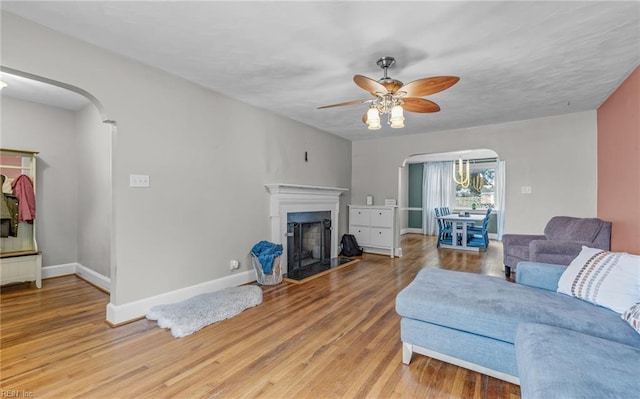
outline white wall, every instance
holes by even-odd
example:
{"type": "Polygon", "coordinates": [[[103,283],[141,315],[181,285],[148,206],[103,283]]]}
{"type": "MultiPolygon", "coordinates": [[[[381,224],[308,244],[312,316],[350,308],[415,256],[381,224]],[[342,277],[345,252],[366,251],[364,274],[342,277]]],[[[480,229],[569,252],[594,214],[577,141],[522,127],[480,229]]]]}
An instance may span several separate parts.
{"type": "Polygon", "coordinates": [[[76,150],[78,161],[77,177],[78,181],[78,263],[106,277],[110,277],[111,223],[111,172],[110,168],[111,148],[111,126],[103,123],[97,110],[92,104],[77,112],[76,123],[76,150]]]}
{"type": "Polygon", "coordinates": [[[407,157],[414,154],[445,152],[472,149],[493,149],[506,163],[506,200],[505,233],[541,233],[546,223],[553,215],[564,215],[582,217],[596,217],[596,111],[590,111],[559,116],[447,131],[354,142],[352,146],[352,197],[354,203],[363,204],[367,194],[373,194],[375,199],[398,198],[398,168],[407,157]],[[521,194],[521,186],[532,186],[532,194],[521,194]]]}
{"type": "MultiPolygon", "coordinates": [[[[229,259],[239,259],[242,264],[240,271],[250,270],[248,251],[257,241],[269,238],[268,197],[264,184],[277,182],[344,187],[351,187],[351,143],[342,139],[228,98],[181,79],[52,31],[3,11],[1,28],[2,62],[4,66],[80,87],[95,96],[103,104],[106,118],[117,121],[118,130],[114,154],[113,187],[114,193],[116,270],[112,272],[111,302],[114,306],[230,275],[229,259]],[[147,189],[128,188],[129,174],[150,174],[151,187],[147,189]],[[304,150],[309,152],[309,162],[304,162],[304,150]]],[[[344,199],[342,215],[346,214],[347,195],[344,199]]],[[[343,217],[340,230],[345,231],[346,221],[343,217]]]]}
{"type": "Polygon", "coordinates": [[[77,185],[76,181],[77,159],[75,151],[69,149],[75,148],[75,112],[10,98],[2,97],[1,108],[1,147],[38,151],[36,183],[36,237],[39,249],[43,254],[43,267],[77,262],[77,185]]]}

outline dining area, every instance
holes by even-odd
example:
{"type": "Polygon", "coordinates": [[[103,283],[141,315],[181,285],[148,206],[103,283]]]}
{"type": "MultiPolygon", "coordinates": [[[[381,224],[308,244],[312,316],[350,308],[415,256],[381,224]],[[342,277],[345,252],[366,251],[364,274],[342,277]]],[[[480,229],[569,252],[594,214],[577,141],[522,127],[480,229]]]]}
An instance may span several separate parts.
{"type": "Polygon", "coordinates": [[[435,217],[438,227],[438,238],[437,247],[478,252],[487,250],[489,243],[488,226],[491,214],[492,208],[488,206],[484,215],[471,213],[467,211],[456,213],[452,213],[448,207],[434,208],[435,217]]]}

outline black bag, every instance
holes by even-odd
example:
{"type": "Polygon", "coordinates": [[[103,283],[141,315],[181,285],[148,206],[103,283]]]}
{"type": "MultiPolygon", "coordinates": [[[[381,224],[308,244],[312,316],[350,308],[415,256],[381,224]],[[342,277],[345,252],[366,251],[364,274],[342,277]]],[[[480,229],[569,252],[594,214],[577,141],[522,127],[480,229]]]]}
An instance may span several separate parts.
{"type": "Polygon", "coordinates": [[[361,256],[363,252],[362,248],[359,247],[356,239],[354,235],[350,234],[343,234],[341,241],[341,245],[342,249],[340,255],[349,257],[352,256],[361,256]]]}

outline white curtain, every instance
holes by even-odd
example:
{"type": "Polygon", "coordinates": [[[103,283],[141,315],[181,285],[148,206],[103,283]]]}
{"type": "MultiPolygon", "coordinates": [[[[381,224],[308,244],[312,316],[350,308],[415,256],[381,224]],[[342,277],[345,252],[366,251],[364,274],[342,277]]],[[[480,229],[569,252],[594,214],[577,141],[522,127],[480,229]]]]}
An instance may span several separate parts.
{"type": "Polygon", "coordinates": [[[428,235],[438,235],[438,230],[437,223],[434,212],[434,208],[447,207],[452,208],[454,197],[454,187],[452,171],[452,162],[447,161],[445,162],[430,162],[424,163],[423,182],[422,224],[423,228],[423,234],[428,235]]]}
{"type": "Polygon", "coordinates": [[[497,240],[501,242],[504,229],[505,210],[506,200],[506,191],[505,187],[506,183],[505,160],[498,160],[497,164],[496,173],[496,199],[495,204],[498,211],[497,218],[497,240]]]}

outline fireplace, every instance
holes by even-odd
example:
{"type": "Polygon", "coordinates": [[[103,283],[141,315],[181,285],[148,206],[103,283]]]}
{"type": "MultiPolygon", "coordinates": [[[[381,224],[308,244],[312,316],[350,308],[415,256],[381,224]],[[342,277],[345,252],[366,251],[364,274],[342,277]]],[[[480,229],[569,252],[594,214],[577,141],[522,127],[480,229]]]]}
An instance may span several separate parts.
{"type": "Polygon", "coordinates": [[[331,258],[331,213],[328,211],[320,211],[316,212],[295,212],[287,214],[287,256],[288,264],[287,266],[288,274],[299,274],[304,270],[312,267],[317,264],[326,265],[330,264],[331,258]]]}
{"type": "Polygon", "coordinates": [[[340,207],[339,196],[348,189],[341,188],[310,186],[287,184],[266,184],[270,197],[271,241],[283,245],[283,254],[280,259],[284,274],[289,278],[295,275],[301,276],[314,273],[318,269],[331,267],[338,257],[338,224],[340,207]]]}

